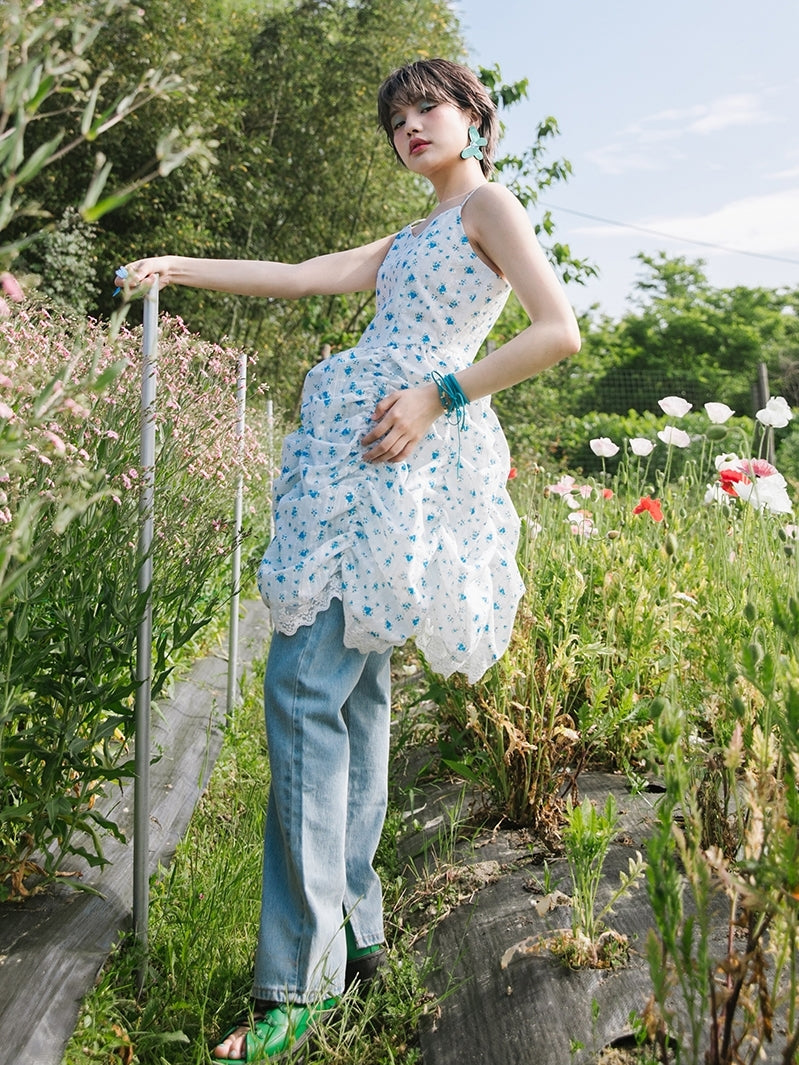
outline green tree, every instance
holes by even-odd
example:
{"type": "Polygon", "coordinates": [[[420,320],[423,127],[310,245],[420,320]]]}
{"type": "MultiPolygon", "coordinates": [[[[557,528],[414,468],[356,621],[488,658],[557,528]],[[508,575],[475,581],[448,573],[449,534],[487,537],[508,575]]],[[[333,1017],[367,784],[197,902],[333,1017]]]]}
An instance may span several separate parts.
{"type": "MultiPolygon", "coordinates": [[[[799,289],[789,292],[759,288],[715,289],[706,279],[703,262],[640,254],[644,272],[632,293],[631,310],[618,321],[602,315],[585,316],[581,323],[582,349],[579,354],[494,399],[515,454],[528,451],[534,459],[584,466],[590,459],[585,425],[594,427],[590,435],[604,435],[600,414],[626,417],[631,412],[660,416],[657,400],[676,393],[699,407],[711,400],[726,402],[740,414],[754,414],[751,391],[761,361],[768,367],[771,394],[782,394],[795,406],[799,401],[799,289]]],[[[521,310],[511,303],[491,339],[498,344],[519,327],[521,310]]]]}
{"type": "Polygon", "coordinates": [[[604,368],[582,396],[582,409],[622,413],[655,408],[657,399],[669,394],[679,394],[697,406],[711,400],[724,401],[741,413],[752,413],[751,391],[759,363],[765,362],[775,389],[785,369],[799,356],[795,315],[784,313],[798,297],[774,290],[742,287],[716,289],[706,279],[703,260],[693,262],[661,253],[656,256],[638,255],[646,271],[637,284],[633,299],[635,309],[616,323],[605,320],[588,333],[584,345],[603,361],[604,368]]]}
{"type": "Polygon", "coordinates": [[[126,201],[141,186],[159,175],[166,175],[187,159],[204,151],[202,144],[173,129],[160,136],[154,150],[150,146],[149,169],[134,179],[109,185],[113,163],[93,145],[153,100],[169,98],[180,86],[180,77],[164,69],[148,67],[137,79],[122,83],[112,78],[111,68],[100,68],[93,62],[98,39],[110,20],[135,18],[138,10],[121,0],[55,2],[11,0],[0,11],[0,242],[0,262],[7,265],[66,207],[78,205],[84,221],[95,221],[126,201]],[[60,198],[61,211],[55,212],[42,192],[68,175],[70,157],[82,154],[90,145],[91,165],[67,199],[60,198]]]}
{"type": "MultiPolygon", "coordinates": [[[[129,115],[124,126],[105,130],[102,150],[121,181],[143,190],[93,228],[98,314],[109,314],[113,306],[107,278],[114,264],[141,254],[175,251],[191,255],[270,258],[292,261],[374,239],[426,213],[431,205],[429,187],[399,165],[377,126],[375,101],[378,84],[392,67],[429,55],[466,58],[458,20],[447,0],[307,0],[246,6],[233,0],[186,0],[177,18],[171,0],[152,0],[134,22],[114,7],[92,43],[88,76],[102,81],[100,99],[114,86],[140,82],[152,67],[179,73],[180,82],[166,99],[152,99],[129,115]],[[148,181],[152,171],[149,147],[161,132],[173,128],[201,129],[216,158],[210,170],[191,160],[157,182],[148,181]]],[[[227,337],[260,353],[258,372],[288,409],[296,407],[302,379],[324,345],[345,346],[359,336],[373,308],[371,295],[309,299],[293,303],[251,300],[194,290],[164,291],[161,307],[181,315],[192,329],[211,339],[227,337]]],[[[553,118],[543,119],[527,152],[498,160],[498,176],[528,205],[534,205],[540,190],[569,177],[570,163],[549,157],[558,126],[553,118]]],[[[38,173],[30,188],[58,220],[95,171],[94,144],[81,142],[57,170],[38,173]]],[[[544,213],[537,230],[565,279],[579,279],[594,271],[554,239],[552,216],[544,213]]],[[[496,67],[479,70],[502,113],[528,94],[527,80],[504,85],[496,67]]],[[[53,250],[44,244],[27,251],[27,264],[53,289],[53,250]]],[[[56,116],[41,116],[40,136],[62,134],[56,116]]],[[[71,137],[76,131],[79,115],[64,116],[71,137]]]]}

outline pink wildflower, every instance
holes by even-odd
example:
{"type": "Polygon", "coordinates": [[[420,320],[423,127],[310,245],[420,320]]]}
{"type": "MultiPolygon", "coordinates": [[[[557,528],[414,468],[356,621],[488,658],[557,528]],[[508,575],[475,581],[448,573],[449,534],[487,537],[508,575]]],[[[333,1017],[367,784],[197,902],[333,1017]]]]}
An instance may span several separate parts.
{"type": "Polygon", "coordinates": [[[47,430],[42,430],[42,434],[46,441],[50,443],[56,453],[62,456],[66,451],[66,445],[63,439],[54,432],[47,430]]]}
{"type": "Polygon", "coordinates": [[[563,496],[569,495],[574,489],[576,483],[574,477],[566,474],[564,474],[556,484],[548,485],[548,492],[563,496]]]}
{"type": "Polygon", "coordinates": [[[3,271],[0,275],[0,286],[9,299],[15,302],[22,302],[24,299],[24,294],[20,285],[16,278],[9,271],[3,271]]]}
{"type": "Polygon", "coordinates": [[[585,510],[576,510],[571,513],[566,520],[570,521],[570,530],[572,534],[587,537],[596,535],[592,512],[585,510]]]}
{"type": "Polygon", "coordinates": [[[778,473],[776,467],[771,464],[766,460],[761,458],[754,458],[741,460],[739,467],[747,473],[760,477],[765,477],[772,476],[778,473]]]}

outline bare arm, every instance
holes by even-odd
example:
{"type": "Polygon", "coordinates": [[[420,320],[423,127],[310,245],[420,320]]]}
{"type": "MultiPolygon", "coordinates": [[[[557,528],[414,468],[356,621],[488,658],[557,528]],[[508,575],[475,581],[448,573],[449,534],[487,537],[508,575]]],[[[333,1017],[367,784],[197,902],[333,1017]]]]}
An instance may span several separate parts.
{"type": "Polygon", "coordinates": [[[531,321],[530,325],[501,347],[458,374],[458,380],[470,401],[502,390],[529,378],[580,349],[580,337],[576,319],[562,287],[538,242],[526,210],[504,186],[492,184],[475,196],[465,208],[464,224],[471,241],[506,277],[531,321]]]}
{"type": "MultiPolygon", "coordinates": [[[[464,228],[473,246],[507,278],[532,323],[503,346],[458,373],[457,379],[468,398],[474,400],[517,384],[579,350],[580,340],[577,322],[563,290],[540,246],[525,210],[512,194],[501,185],[491,184],[476,193],[464,209],[464,228]]],[[[435,419],[443,413],[435,384],[392,393],[377,405],[373,418],[375,426],[361,441],[369,449],[365,457],[372,461],[400,461],[407,458],[435,419]]]]}
{"type": "Polygon", "coordinates": [[[167,255],[142,259],[128,265],[129,287],[148,286],[158,274],[160,289],[168,283],[251,296],[294,299],[309,295],[327,295],[371,290],[375,288],[378,269],[394,239],[393,235],[354,249],[319,256],[294,264],[270,261],[211,259],[167,255]]]}

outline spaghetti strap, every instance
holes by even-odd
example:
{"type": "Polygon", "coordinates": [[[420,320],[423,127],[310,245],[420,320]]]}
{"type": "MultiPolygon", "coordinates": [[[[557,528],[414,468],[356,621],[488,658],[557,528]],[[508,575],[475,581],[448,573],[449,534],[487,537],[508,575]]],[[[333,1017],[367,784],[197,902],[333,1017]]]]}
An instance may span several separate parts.
{"type": "Polygon", "coordinates": [[[481,184],[472,189],[466,196],[459,206],[461,211],[465,205],[474,194],[474,193],[484,186],[481,184]]]}

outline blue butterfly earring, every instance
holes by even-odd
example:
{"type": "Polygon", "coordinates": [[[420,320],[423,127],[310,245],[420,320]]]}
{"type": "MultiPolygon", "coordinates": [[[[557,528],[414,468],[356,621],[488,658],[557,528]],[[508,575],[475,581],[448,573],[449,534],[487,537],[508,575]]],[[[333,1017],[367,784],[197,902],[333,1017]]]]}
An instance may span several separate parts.
{"type": "Polygon", "coordinates": [[[478,160],[482,160],[484,156],[480,149],[487,144],[487,139],[480,136],[479,131],[474,125],[468,127],[469,140],[470,144],[461,151],[461,156],[464,160],[473,157],[478,160]]]}

